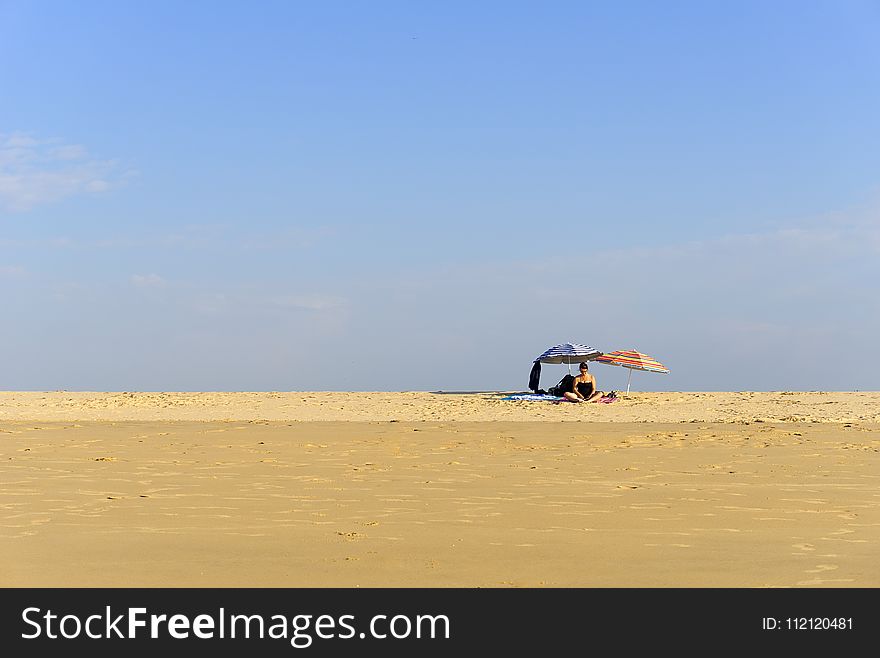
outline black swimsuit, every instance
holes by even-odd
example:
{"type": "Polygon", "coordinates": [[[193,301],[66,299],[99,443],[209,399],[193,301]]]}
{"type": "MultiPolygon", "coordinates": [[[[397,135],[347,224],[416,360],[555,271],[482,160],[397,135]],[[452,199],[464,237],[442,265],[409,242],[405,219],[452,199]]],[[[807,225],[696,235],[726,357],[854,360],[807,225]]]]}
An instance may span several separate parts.
{"type": "Polygon", "coordinates": [[[593,383],[577,383],[577,391],[585,398],[589,398],[593,393],[593,383]]]}

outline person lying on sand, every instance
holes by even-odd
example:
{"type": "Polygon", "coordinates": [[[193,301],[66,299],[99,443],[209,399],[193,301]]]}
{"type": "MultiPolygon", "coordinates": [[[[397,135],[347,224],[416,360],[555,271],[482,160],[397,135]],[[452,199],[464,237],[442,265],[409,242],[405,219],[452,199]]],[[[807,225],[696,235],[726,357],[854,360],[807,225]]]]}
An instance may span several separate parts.
{"type": "Polygon", "coordinates": [[[573,379],[572,390],[562,393],[564,397],[572,401],[579,402],[596,402],[604,396],[603,392],[596,390],[596,379],[588,370],[587,362],[583,362],[579,364],[580,374],[573,379]]]}

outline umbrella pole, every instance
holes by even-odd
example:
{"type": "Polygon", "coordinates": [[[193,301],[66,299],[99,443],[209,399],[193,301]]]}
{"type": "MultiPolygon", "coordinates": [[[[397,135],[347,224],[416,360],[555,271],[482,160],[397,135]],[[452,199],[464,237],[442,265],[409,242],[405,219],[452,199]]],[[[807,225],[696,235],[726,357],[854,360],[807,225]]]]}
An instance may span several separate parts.
{"type": "Polygon", "coordinates": [[[632,369],[628,367],[629,375],[628,374],[627,388],[626,393],[629,394],[630,390],[630,384],[632,373],[632,369]]]}

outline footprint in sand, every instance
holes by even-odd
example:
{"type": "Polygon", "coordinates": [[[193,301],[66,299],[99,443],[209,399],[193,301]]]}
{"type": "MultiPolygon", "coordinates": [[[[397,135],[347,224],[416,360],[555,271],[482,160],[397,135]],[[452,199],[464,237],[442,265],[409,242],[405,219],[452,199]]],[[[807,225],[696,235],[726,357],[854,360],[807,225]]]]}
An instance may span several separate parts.
{"type": "Polygon", "coordinates": [[[811,569],[805,570],[807,574],[808,573],[818,573],[835,570],[839,568],[838,565],[818,564],[815,569],[811,569]]]}
{"type": "Polygon", "coordinates": [[[356,532],[337,532],[336,534],[344,538],[349,541],[353,541],[362,539],[366,538],[366,535],[356,532]]]}

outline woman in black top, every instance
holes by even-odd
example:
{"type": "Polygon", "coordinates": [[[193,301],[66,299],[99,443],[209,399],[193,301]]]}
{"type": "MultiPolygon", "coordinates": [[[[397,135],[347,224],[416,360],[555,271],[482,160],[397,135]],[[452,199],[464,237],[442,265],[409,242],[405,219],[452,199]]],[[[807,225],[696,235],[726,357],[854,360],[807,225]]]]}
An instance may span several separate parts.
{"type": "Polygon", "coordinates": [[[579,365],[580,375],[574,378],[572,386],[572,390],[563,394],[565,398],[577,402],[596,402],[603,396],[603,392],[596,390],[596,381],[594,376],[589,372],[587,363],[583,362],[579,365]]]}

